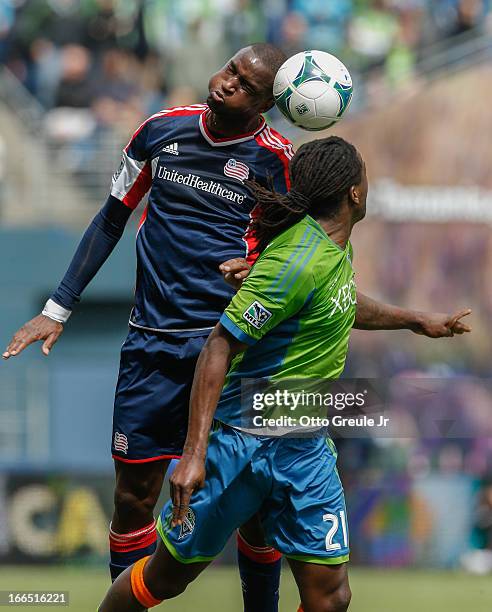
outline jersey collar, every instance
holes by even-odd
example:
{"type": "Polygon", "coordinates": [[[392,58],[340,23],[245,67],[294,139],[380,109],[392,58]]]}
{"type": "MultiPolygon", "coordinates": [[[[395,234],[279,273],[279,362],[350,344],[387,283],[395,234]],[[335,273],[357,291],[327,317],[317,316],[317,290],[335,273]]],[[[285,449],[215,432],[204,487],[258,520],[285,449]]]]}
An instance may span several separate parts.
{"type": "Polygon", "coordinates": [[[255,131],[237,136],[226,138],[215,138],[206,125],[206,117],[210,111],[208,108],[199,116],[199,127],[202,134],[206,141],[212,146],[216,147],[227,146],[244,142],[255,138],[266,128],[266,123],[263,117],[260,126],[255,131]]]}

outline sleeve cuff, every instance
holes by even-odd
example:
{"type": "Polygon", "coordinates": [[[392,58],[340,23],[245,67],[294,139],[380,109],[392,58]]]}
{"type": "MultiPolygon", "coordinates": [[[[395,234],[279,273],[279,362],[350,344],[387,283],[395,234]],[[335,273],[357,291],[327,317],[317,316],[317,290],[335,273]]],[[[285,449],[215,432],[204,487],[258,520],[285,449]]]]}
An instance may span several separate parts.
{"type": "Polygon", "coordinates": [[[224,311],[220,319],[220,323],[226,328],[228,332],[232,334],[236,339],[249,345],[254,345],[258,340],[252,337],[247,334],[242,330],[229,318],[224,311]]]}

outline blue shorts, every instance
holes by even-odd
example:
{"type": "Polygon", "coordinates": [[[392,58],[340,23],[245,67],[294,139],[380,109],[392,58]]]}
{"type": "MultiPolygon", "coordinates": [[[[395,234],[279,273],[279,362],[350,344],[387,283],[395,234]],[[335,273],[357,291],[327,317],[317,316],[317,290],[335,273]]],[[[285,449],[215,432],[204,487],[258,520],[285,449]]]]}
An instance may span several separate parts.
{"type": "Polygon", "coordinates": [[[220,553],[232,533],[255,514],[260,513],[267,543],[288,557],[306,562],[325,564],[340,564],[349,560],[347,520],[343,489],[336,467],[336,452],[333,442],[324,438],[260,438],[215,422],[210,438],[206,464],[206,485],[193,495],[186,519],[182,525],[171,529],[170,522],[172,511],[171,501],[166,504],[158,520],[158,530],[164,544],[175,559],[183,563],[210,561],[220,553]]]}
{"type": "Polygon", "coordinates": [[[181,455],[187,431],[189,400],[195,367],[199,354],[206,340],[206,336],[187,338],[176,338],[170,334],[156,333],[130,328],[128,336],[122,348],[119,374],[115,398],[113,421],[112,454],[115,459],[131,463],[141,463],[155,460],[173,458],[181,455]]]}

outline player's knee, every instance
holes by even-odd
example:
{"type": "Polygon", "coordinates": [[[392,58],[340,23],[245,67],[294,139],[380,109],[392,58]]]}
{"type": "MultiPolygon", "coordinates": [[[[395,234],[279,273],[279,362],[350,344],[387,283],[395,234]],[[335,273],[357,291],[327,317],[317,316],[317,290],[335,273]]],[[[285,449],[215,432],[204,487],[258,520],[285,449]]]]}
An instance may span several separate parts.
{"type": "Polygon", "coordinates": [[[351,591],[348,582],[344,581],[336,590],[326,595],[323,602],[323,607],[320,607],[319,612],[347,612],[351,599],[351,591]]]}
{"type": "Polygon", "coordinates": [[[182,581],[170,580],[164,576],[147,579],[147,587],[155,598],[161,600],[166,600],[174,598],[183,593],[188,585],[188,583],[182,581]]]}
{"type": "Polygon", "coordinates": [[[348,582],[345,581],[334,590],[326,591],[322,591],[317,593],[311,592],[310,603],[304,603],[304,608],[305,612],[347,612],[351,599],[351,591],[348,582]]]}
{"type": "Polygon", "coordinates": [[[116,512],[121,516],[146,515],[153,512],[156,502],[153,495],[148,492],[136,492],[116,487],[115,492],[114,500],[116,512]]]}

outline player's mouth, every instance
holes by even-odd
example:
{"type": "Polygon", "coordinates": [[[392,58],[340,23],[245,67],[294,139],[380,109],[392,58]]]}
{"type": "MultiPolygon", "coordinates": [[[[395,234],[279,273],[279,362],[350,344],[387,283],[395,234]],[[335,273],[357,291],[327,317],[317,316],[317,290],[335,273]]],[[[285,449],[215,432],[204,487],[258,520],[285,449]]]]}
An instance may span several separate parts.
{"type": "Polygon", "coordinates": [[[210,96],[214,101],[215,102],[219,104],[224,104],[224,97],[222,93],[217,90],[214,90],[210,92],[210,96]]]}

